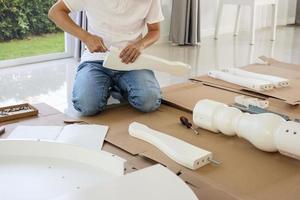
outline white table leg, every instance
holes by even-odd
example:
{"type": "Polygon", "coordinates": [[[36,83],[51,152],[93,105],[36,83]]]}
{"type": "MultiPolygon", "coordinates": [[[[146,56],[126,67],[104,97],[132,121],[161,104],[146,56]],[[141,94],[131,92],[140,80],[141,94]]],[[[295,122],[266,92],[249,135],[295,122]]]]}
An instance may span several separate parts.
{"type": "Polygon", "coordinates": [[[256,23],[256,5],[252,5],[254,6],[251,9],[251,28],[250,32],[251,30],[250,44],[253,45],[255,44],[255,39],[256,23]]]}
{"type": "Polygon", "coordinates": [[[237,36],[239,31],[240,16],[241,5],[238,5],[237,10],[236,19],[235,23],[234,36],[237,36]]]}
{"type": "Polygon", "coordinates": [[[273,19],[272,23],[273,21],[272,26],[272,39],[270,40],[275,41],[276,39],[277,23],[277,17],[278,9],[278,5],[277,3],[272,5],[273,9],[273,19]]]}
{"type": "Polygon", "coordinates": [[[220,1],[218,7],[217,15],[217,19],[215,29],[215,39],[217,39],[219,34],[219,30],[221,19],[222,14],[223,10],[223,1],[220,1]]]}

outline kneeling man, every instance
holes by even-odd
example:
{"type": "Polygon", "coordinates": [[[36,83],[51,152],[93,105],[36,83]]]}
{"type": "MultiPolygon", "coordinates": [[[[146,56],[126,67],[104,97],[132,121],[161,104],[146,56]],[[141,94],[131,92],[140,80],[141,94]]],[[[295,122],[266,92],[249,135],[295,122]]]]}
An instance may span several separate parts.
{"type": "Polygon", "coordinates": [[[122,49],[120,59],[127,64],[133,63],[138,57],[143,49],[150,46],[158,40],[160,36],[160,23],[164,18],[162,12],[160,0],[60,0],[49,10],[49,18],[57,24],[60,28],[78,38],[85,43],[87,47],[81,59],[81,62],[78,68],[73,90],[73,96],[72,100],[75,109],[85,116],[95,115],[106,109],[107,101],[111,94],[120,101],[127,100],[135,108],[143,112],[149,112],[154,111],[161,105],[161,94],[160,87],[152,71],[148,70],[118,71],[113,70],[103,67],[103,61],[111,45],[122,49]],[[73,22],[69,15],[70,11],[86,11],[88,22],[88,31],[84,30],[73,22]],[[147,33],[143,38],[142,33],[147,26],[147,33]]]}

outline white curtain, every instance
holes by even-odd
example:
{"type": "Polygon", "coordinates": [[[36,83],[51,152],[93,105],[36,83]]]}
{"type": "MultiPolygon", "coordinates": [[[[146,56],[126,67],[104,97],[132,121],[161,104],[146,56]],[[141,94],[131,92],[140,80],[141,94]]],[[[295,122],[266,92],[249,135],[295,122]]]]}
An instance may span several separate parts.
{"type": "Polygon", "coordinates": [[[296,24],[300,25],[300,0],[297,1],[297,6],[296,19],[296,24]]]}

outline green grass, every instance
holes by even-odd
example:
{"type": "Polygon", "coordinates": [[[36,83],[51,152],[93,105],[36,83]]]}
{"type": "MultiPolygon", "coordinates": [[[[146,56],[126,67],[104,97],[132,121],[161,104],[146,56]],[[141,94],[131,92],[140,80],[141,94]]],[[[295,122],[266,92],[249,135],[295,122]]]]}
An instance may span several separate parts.
{"type": "Polygon", "coordinates": [[[24,57],[33,56],[52,53],[60,52],[64,52],[65,48],[64,37],[64,32],[60,32],[62,33],[48,34],[41,36],[33,36],[28,39],[20,40],[14,40],[7,42],[0,42],[0,60],[4,60],[24,57]]]}

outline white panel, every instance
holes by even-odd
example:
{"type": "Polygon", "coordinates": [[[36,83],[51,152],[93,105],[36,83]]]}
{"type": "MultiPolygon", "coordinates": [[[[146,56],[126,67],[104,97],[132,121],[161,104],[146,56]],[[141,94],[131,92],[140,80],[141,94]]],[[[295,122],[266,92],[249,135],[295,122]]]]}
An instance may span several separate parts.
{"type": "Polygon", "coordinates": [[[59,135],[63,127],[61,126],[17,126],[8,137],[10,139],[32,139],[51,140],[56,140],[56,139],[59,135]]]}
{"type": "Polygon", "coordinates": [[[94,125],[67,125],[69,126],[65,126],[56,141],[69,144],[76,145],[90,149],[95,150],[101,150],[106,134],[108,130],[108,126],[94,125]]]}
{"type": "Polygon", "coordinates": [[[170,171],[164,167],[160,165],[156,165],[130,174],[117,179],[105,184],[101,185],[97,185],[87,189],[88,190],[81,190],[77,192],[70,193],[56,198],[51,200],[196,200],[198,199],[188,186],[178,177],[170,171]]]}
{"type": "Polygon", "coordinates": [[[35,200],[48,199],[65,194],[65,193],[89,188],[93,185],[102,184],[123,175],[124,169],[124,160],[107,152],[94,151],[79,147],[53,142],[29,141],[0,140],[0,194],[1,200],[35,200]]]}

